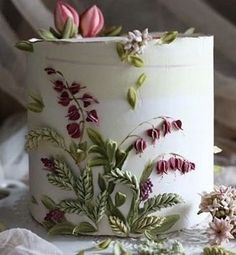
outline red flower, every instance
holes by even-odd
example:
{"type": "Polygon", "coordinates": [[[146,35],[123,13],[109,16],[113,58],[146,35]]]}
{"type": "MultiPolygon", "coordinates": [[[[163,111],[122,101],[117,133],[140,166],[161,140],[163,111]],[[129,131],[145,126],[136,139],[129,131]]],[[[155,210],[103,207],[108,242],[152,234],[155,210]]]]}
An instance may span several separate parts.
{"type": "Polygon", "coordinates": [[[165,160],[159,160],[156,165],[157,174],[163,174],[165,173],[166,175],[169,168],[169,162],[165,160]]]}
{"type": "Polygon", "coordinates": [[[53,159],[43,158],[41,158],[41,162],[42,162],[45,168],[45,170],[51,171],[55,171],[55,164],[53,159]]]}
{"type": "Polygon", "coordinates": [[[58,103],[64,106],[68,106],[71,100],[69,96],[68,92],[64,91],[61,95],[59,99],[58,103]]]}
{"type": "Polygon", "coordinates": [[[80,118],[80,114],[76,106],[75,105],[71,105],[68,110],[68,114],[67,116],[69,120],[74,121],[79,119],[80,118]]]}
{"type": "Polygon", "coordinates": [[[55,69],[49,67],[44,69],[47,73],[48,75],[55,74],[56,73],[55,69]]]}
{"type": "Polygon", "coordinates": [[[83,102],[85,108],[92,104],[93,103],[99,103],[97,99],[91,95],[87,93],[85,93],[82,97],[81,99],[83,102]]]}
{"type": "Polygon", "coordinates": [[[171,133],[171,123],[166,119],[164,119],[162,126],[163,135],[165,136],[167,133],[171,133]]]}
{"type": "Polygon", "coordinates": [[[140,154],[143,153],[147,146],[146,142],[143,138],[139,138],[135,141],[134,146],[135,149],[137,154],[140,153],[140,154]]]}
{"type": "Polygon", "coordinates": [[[183,161],[181,158],[176,158],[175,161],[176,169],[180,170],[181,171],[182,171],[183,161]]]}
{"type": "Polygon", "coordinates": [[[82,85],[78,84],[80,83],[73,82],[69,88],[69,90],[73,95],[77,93],[82,89],[80,88],[85,88],[80,86],[82,85]]]}
{"type": "Polygon", "coordinates": [[[99,120],[96,110],[92,110],[92,111],[87,112],[87,116],[86,121],[88,122],[92,122],[98,124],[99,122],[99,120]]]}
{"type": "Polygon", "coordinates": [[[195,170],[195,163],[191,162],[190,163],[190,168],[191,170],[195,170]]]}
{"type": "Polygon", "coordinates": [[[186,160],[184,160],[182,166],[182,172],[183,174],[189,172],[191,168],[190,162],[186,160]]]}
{"type": "Polygon", "coordinates": [[[152,138],[154,144],[160,137],[160,130],[155,128],[153,128],[148,130],[147,131],[147,135],[152,138]]]}
{"type": "Polygon", "coordinates": [[[182,127],[182,121],[180,120],[174,120],[174,122],[173,120],[171,124],[172,126],[175,130],[181,130],[179,129],[183,130],[182,127]]]}
{"type": "Polygon", "coordinates": [[[170,169],[175,170],[177,169],[176,164],[176,158],[174,157],[172,157],[168,160],[170,169]]]}
{"type": "Polygon", "coordinates": [[[56,90],[58,92],[62,92],[65,87],[64,83],[62,83],[64,82],[60,80],[56,80],[54,83],[54,90],[56,90]]]}
{"type": "Polygon", "coordinates": [[[67,125],[67,130],[69,135],[73,138],[79,138],[81,134],[80,130],[80,126],[79,124],[74,122],[75,123],[71,123],[67,125]]]}
{"type": "Polygon", "coordinates": [[[44,219],[44,220],[48,221],[52,221],[56,223],[57,223],[61,222],[64,218],[64,212],[63,212],[58,209],[54,209],[52,210],[48,213],[46,215],[44,219]]]}

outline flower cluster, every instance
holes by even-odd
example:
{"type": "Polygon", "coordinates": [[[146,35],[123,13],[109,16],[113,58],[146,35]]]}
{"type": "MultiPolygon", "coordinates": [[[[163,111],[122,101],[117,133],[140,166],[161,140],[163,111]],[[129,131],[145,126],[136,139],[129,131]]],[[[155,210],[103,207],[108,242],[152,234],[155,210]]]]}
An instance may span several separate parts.
{"type": "Polygon", "coordinates": [[[44,169],[48,171],[53,172],[55,171],[55,164],[53,159],[45,158],[41,158],[41,162],[43,163],[44,167],[44,169]]]}
{"type": "Polygon", "coordinates": [[[100,33],[104,26],[104,18],[102,13],[100,9],[95,5],[89,8],[80,15],[78,13],[72,6],[62,0],[57,0],[56,5],[54,11],[54,20],[55,26],[58,32],[62,34],[64,33],[65,28],[66,24],[68,21],[68,19],[70,19],[72,23],[72,32],[70,36],[72,37],[77,36],[78,32],[79,31],[83,37],[94,37],[98,34],[100,33]]]}
{"type": "Polygon", "coordinates": [[[199,206],[200,209],[199,214],[205,212],[211,214],[213,219],[209,225],[208,234],[209,232],[211,242],[216,244],[220,244],[227,241],[235,236],[236,232],[236,189],[231,187],[227,187],[222,185],[223,186],[216,186],[213,191],[208,193],[204,191],[201,195],[201,202],[199,206]]]}
{"type": "Polygon", "coordinates": [[[54,223],[59,223],[63,221],[64,219],[64,214],[65,216],[64,212],[63,212],[58,209],[54,209],[52,210],[48,213],[46,215],[44,219],[46,221],[50,221],[54,223]]]}
{"type": "Polygon", "coordinates": [[[153,192],[152,191],[153,183],[152,183],[150,178],[148,178],[148,179],[140,183],[140,197],[141,201],[144,201],[148,199],[149,198],[149,194],[153,192]]]}
{"type": "Polygon", "coordinates": [[[179,171],[183,174],[187,173],[192,170],[195,170],[195,165],[194,163],[187,160],[182,157],[177,157],[176,155],[172,157],[171,157],[167,160],[163,159],[158,161],[157,160],[156,167],[157,174],[162,174],[160,175],[167,174],[168,171],[174,171],[178,170],[179,171]]]}
{"type": "Polygon", "coordinates": [[[67,107],[67,113],[66,117],[70,123],[66,126],[69,135],[73,138],[79,138],[83,137],[85,121],[90,122],[97,124],[99,123],[99,118],[96,109],[88,109],[89,107],[99,103],[97,99],[93,96],[87,92],[83,92],[86,88],[86,87],[77,82],[73,82],[70,86],[64,78],[62,73],[54,69],[49,67],[50,68],[44,68],[48,75],[54,75],[52,82],[54,85],[54,89],[59,95],[58,99],[58,103],[64,107],[67,107]]]}
{"type": "Polygon", "coordinates": [[[152,39],[152,38],[148,32],[148,29],[146,29],[142,32],[138,30],[134,30],[133,32],[128,32],[128,37],[126,42],[124,42],[124,48],[128,53],[129,54],[141,54],[143,53],[148,41],[152,39]]]}

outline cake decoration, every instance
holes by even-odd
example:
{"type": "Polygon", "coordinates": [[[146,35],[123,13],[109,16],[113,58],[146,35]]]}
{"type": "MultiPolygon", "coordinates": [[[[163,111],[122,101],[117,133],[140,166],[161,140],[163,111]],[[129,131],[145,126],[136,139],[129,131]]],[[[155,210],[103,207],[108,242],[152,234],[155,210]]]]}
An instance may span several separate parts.
{"type": "Polygon", "coordinates": [[[32,95],[32,94],[28,97],[30,97],[30,101],[27,106],[27,109],[32,112],[38,113],[42,112],[45,106],[43,102],[43,101],[42,97],[38,94],[32,95]]]}

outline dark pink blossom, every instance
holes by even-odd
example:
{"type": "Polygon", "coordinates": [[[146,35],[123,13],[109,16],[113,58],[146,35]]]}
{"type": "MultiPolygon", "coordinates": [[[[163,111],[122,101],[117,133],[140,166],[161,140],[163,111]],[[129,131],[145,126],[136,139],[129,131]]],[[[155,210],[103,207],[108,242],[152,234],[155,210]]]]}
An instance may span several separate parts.
{"type": "Polygon", "coordinates": [[[166,119],[165,118],[162,124],[162,127],[163,135],[166,136],[166,134],[171,133],[171,123],[166,119]]]}
{"type": "Polygon", "coordinates": [[[43,158],[41,158],[41,162],[43,163],[45,170],[52,171],[52,172],[55,171],[55,164],[53,159],[43,158]]]}
{"type": "Polygon", "coordinates": [[[64,91],[63,93],[62,91],[61,97],[60,95],[58,103],[64,106],[68,106],[71,100],[69,96],[68,92],[64,91]]]}
{"type": "Polygon", "coordinates": [[[79,138],[81,134],[80,127],[80,125],[79,124],[74,122],[75,123],[71,123],[67,125],[67,130],[69,135],[73,138],[79,138]]]}
{"type": "Polygon", "coordinates": [[[55,69],[48,67],[44,69],[47,73],[48,75],[55,74],[56,73],[55,69]]]}
{"type": "Polygon", "coordinates": [[[93,103],[99,103],[97,99],[91,95],[87,93],[85,93],[82,97],[81,99],[83,102],[85,108],[92,104],[93,103]]]}
{"type": "Polygon", "coordinates": [[[144,201],[148,199],[149,198],[149,194],[153,192],[152,189],[153,185],[150,178],[149,178],[145,181],[140,183],[140,197],[141,201],[144,201]]]}
{"type": "Polygon", "coordinates": [[[171,159],[170,157],[168,161],[169,163],[169,168],[172,170],[176,170],[177,169],[176,164],[176,157],[171,157],[171,159]]]}
{"type": "Polygon", "coordinates": [[[182,165],[182,169],[181,169],[183,174],[184,174],[190,171],[191,169],[191,165],[189,161],[188,160],[184,160],[182,165]]]}
{"type": "Polygon", "coordinates": [[[55,80],[57,81],[54,81],[54,90],[58,91],[56,92],[61,92],[65,89],[65,85],[64,85],[63,81],[59,80],[55,80]]]}
{"type": "Polygon", "coordinates": [[[75,105],[71,105],[68,110],[68,116],[67,114],[68,119],[74,121],[79,119],[80,118],[80,114],[77,107],[75,105]]]}
{"type": "Polygon", "coordinates": [[[92,122],[98,124],[99,122],[99,120],[96,110],[92,110],[88,112],[87,111],[87,116],[86,121],[88,122],[92,122]]]}
{"type": "Polygon", "coordinates": [[[182,171],[183,161],[184,160],[180,158],[176,158],[175,160],[176,168],[177,169],[181,171],[182,171]]]}
{"type": "Polygon", "coordinates": [[[166,160],[159,160],[156,165],[157,174],[163,174],[165,173],[166,175],[169,168],[169,162],[166,160]]]}
{"type": "Polygon", "coordinates": [[[173,120],[171,124],[172,126],[175,130],[181,130],[179,129],[183,130],[182,127],[182,121],[180,120],[174,120],[174,122],[173,120]]]}
{"type": "Polygon", "coordinates": [[[190,163],[190,168],[191,170],[195,170],[195,163],[191,162],[190,163]]]}
{"type": "Polygon", "coordinates": [[[60,223],[64,218],[64,214],[65,216],[64,212],[63,212],[58,209],[53,209],[55,210],[52,210],[48,213],[46,215],[44,219],[44,220],[49,221],[53,221],[55,223],[60,223]]]}
{"type": "Polygon", "coordinates": [[[80,92],[81,89],[85,87],[82,87],[79,83],[75,82],[73,82],[69,88],[69,90],[73,95],[79,92],[80,92]]]}
{"type": "Polygon", "coordinates": [[[158,140],[160,137],[160,130],[155,128],[151,128],[153,129],[148,129],[147,131],[147,135],[152,138],[153,143],[155,143],[157,139],[158,140]]]}
{"type": "Polygon", "coordinates": [[[143,138],[139,138],[135,141],[134,146],[135,149],[137,154],[139,153],[139,154],[143,153],[147,146],[146,142],[143,138]]]}

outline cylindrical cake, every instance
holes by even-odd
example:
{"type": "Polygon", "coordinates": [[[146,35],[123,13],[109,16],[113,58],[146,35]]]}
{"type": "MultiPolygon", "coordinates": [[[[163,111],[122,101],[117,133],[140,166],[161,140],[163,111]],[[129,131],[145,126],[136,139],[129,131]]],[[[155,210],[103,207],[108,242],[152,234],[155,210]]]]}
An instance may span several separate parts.
{"type": "Polygon", "coordinates": [[[203,219],[197,215],[201,191],[211,191],[213,184],[213,36],[197,36],[180,36],[170,44],[159,44],[156,38],[148,42],[140,57],[126,56],[123,44],[124,37],[93,38],[51,42],[47,41],[38,41],[34,43],[34,52],[29,55],[28,76],[29,102],[28,121],[29,131],[26,146],[29,151],[30,167],[31,212],[33,217],[48,228],[52,233],[65,226],[61,234],[85,234],[130,236],[143,233],[161,225],[159,216],[176,215],[181,217],[172,229],[182,229],[198,223],[203,219]]]}

